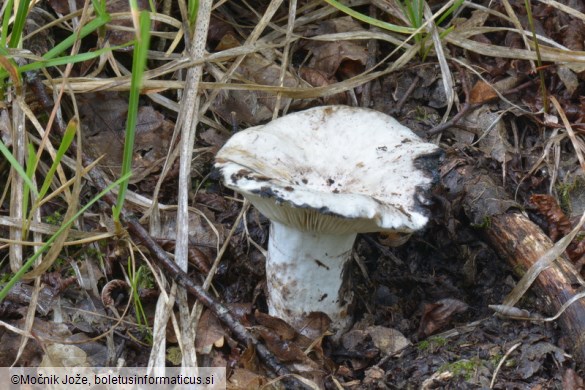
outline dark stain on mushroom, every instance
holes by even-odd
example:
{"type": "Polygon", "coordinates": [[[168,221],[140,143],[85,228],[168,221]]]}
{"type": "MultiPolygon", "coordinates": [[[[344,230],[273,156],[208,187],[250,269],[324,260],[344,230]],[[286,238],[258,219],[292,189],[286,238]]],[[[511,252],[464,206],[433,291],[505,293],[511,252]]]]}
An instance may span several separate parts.
{"type": "Polygon", "coordinates": [[[314,259],[314,260],[319,267],[322,267],[328,270],[330,270],[330,267],[323,263],[317,259],[314,259]]]}
{"type": "Polygon", "coordinates": [[[383,152],[387,151],[388,147],[387,149],[387,146],[380,146],[375,149],[378,151],[385,151],[383,152]]]}
{"type": "Polygon", "coordinates": [[[252,190],[251,192],[254,194],[258,195],[263,198],[275,198],[279,199],[278,192],[274,191],[271,187],[267,186],[263,186],[258,190],[252,190]]]}
{"type": "Polygon", "coordinates": [[[317,300],[320,302],[321,302],[325,299],[327,298],[328,294],[324,294],[317,300]]]}
{"type": "Polygon", "coordinates": [[[308,180],[306,178],[302,178],[302,180],[301,180],[303,184],[308,184],[308,180]]]}
{"type": "Polygon", "coordinates": [[[444,152],[440,150],[435,151],[437,152],[421,155],[415,158],[414,162],[414,166],[425,173],[425,176],[431,178],[431,183],[425,186],[418,186],[415,188],[414,199],[414,211],[428,217],[430,215],[429,206],[433,204],[431,189],[440,179],[439,166],[444,156],[444,152]]]}
{"type": "Polygon", "coordinates": [[[285,190],[289,192],[293,192],[294,190],[294,188],[290,186],[288,186],[284,187],[285,190]]]}
{"type": "Polygon", "coordinates": [[[335,182],[333,179],[329,178],[327,180],[327,184],[330,186],[334,184],[335,182]]]}
{"type": "Polygon", "coordinates": [[[231,175],[230,178],[233,184],[236,184],[238,180],[239,180],[244,177],[248,179],[249,175],[253,173],[252,172],[248,170],[244,169],[240,169],[239,171],[231,175]]]}

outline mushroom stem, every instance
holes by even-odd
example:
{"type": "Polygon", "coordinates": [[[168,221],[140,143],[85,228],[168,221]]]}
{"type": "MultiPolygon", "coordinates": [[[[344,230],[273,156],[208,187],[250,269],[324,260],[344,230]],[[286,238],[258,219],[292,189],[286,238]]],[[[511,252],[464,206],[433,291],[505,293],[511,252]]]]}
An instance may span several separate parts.
{"type": "Polygon", "coordinates": [[[351,325],[352,319],[350,311],[353,295],[349,286],[347,266],[357,233],[336,235],[302,231],[272,220],[266,265],[269,311],[271,315],[281,318],[296,327],[302,326],[307,314],[320,311],[328,315],[332,321],[331,327],[336,331],[345,330],[351,325]]]}

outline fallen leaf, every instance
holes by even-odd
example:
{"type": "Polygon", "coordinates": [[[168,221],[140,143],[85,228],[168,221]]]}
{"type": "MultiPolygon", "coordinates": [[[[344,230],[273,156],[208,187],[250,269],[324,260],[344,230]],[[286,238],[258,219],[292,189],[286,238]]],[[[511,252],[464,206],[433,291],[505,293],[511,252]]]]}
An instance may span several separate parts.
{"type": "Polygon", "coordinates": [[[236,368],[231,375],[228,380],[227,389],[256,389],[263,388],[269,380],[269,379],[261,375],[255,373],[249,370],[242,368],[236,368]]]}
{"type": "Polygon", "coordinates": [[[531,377],[539,371],[543,364],[547,355],[552,354],[558,364],[562,364],[565,360],[565,352],[560,348],[548,342],[543,341],[532,344],[526,344],[521,347],[522,352],[518,364],[517,371],[523,380],[531,377]]]}
{"type": "Polygon", "coordinates": [[[384,354],[391,356],[412,344],[400,331],[394,329],[381,326],[372,326],[365,329],[372,339],[373,344],[384,354]]]}
{"type": "Polygon", "coordinates": [[[584,381],[573,369],[569,368],[564,371],[562,381],[562,388],[565,390],[585,390],[585,385],[584,381]]]}
{"type": "Polygon", "coordinates": [[[488,102],[498,97],[498,96],[495,90],[491,85],[487,83],[480,79],[472,88],[469,95],[469,104],[483,104],[488,102]]]}
{"type": "Polygon", "coordinates": [[[202,354],[209,354],[211,351],[213,346],[220,347],[222,346],[225,335],[224,331],[219,321],[215,315],[208,310],[205,310],[202,315],[197,325],[197,330],[195,343],[196,351],[202,354]]]}
{"type": "Polygon", "coordinates": [[[419,338],[427,337],[446,326],[455,314],[466,312],[468,306],[467,304],[457,299],[446,298],[431,304],[425,304],[418,332],[419,338]]]}
{"type": "MultiPolygon", "coordinates": [[[[305,44],[304,48],[310,51],[312,55],[308,67],[321,71],[328,78],[337,74],[342,79],[352,77],[362,72],[365,67],[368,57],[366,46],[364,42],[349,40],[325,41],[309,41],[305,44]]],[[[352,18],[348,16],[340,18],[322,21],[318,26],[307,35],[310,36],[357,31],[363,31],[362,26],[352,18]]]]}

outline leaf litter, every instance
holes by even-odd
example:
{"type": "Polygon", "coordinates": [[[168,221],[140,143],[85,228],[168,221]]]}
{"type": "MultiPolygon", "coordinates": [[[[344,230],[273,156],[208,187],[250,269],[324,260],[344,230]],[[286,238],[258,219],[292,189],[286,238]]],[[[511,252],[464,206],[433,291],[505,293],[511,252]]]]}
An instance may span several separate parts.
{"type": "MultiPolygon", "coordinates": [[[[236,224],[243,203],[221,186],[211,169],[212,153],[195,155],[193,204],[196,209],[189,217],[190,240],[193,250],[191,276],[200,282],[215,258],[219,260],[212,288],[282,363],[323,389],[343,385],[347,388],[420,387],[466,388],[489,386],[497,366],[511,346],[521,342],[521,347],[510,354],[498,372],[494,388],[549,386],[553,388],[582,386],[582,365],[567,354],[571,345],[553,325],[490,317],[489,304],[500,302],[515,285],[511,270],[481,241],[480,226],[489,222],[489,214],[505,212],[519,204],[501,200],[504,192],[517,194],[518,202],[539,199],[540,194],[562,195],[557,181],[568,182],[577,174],[579,162],[574,153],[582,145],[582,72],[583,10],[571,3],[571,13],[554,1],[533,4],[537,36],[541,41],[548,90],[558,100],[558,111],[544,114],[537,84],[530,82],[536,57],[525,32],[518,34],[517,27],[528,30],[526,13],[519,1],[508,5],[467,4],[452,22],[457,28],[443,36],[450,58],[464,59],[470,67],[481,69],[481,78],[464,67],[462,80],[456,78],[454,88],[469,103],[481,106],[441,134],[441,146],[451,153],[476,157],[477,164],[490,168],[502,191],[493,193],[493,203],[480,205],[488,211],[486,220],[468,221],[461,217],[461,203],[437,189],[433,221],[424,234],[416,234],[403,247],[388,249],[382,236],[362,235],[355,248],[362,266],[352,272],[358,303],[356,325],[336,344],[327,333],[327,320],[315,314],[300,335],[281,321],[262,313],[266,310],[262,247],[266,245],[268,222],[252,209],[236,224]],[[505,77],[515,77],[515,86],[501,90],[494,86],[505,77]],[[217,253],[232,229],[234,233],[221,257],[217,253]],[[565,115],[570,126],[550,120],[565,115]]],[[[425,64],[407,46],[389,58],[377,57],[373,71],[365,69],[371,54],[361,34],[375,40],[379,31],[320,4],[309,3],[298,8],[290,48],[290,63],[282,63],[286,11],[277,10],[270,27],[249,43],[247,34],[259,19],[267,3],[259,2],[254,9],[241,4],[223,4],[213,11],[202,94],[205,98],[220,90],[215,98],[206,100],[195,148],[217,151],[233,131],[269,120],[278,109],[293,110],[325,103],[354,104],[362,97],[364,83],[371,83],[371,105],[396,117],[423,136],[440,123],[450,101],[443,85],[444,71],[436,63],[437,52],[431,48],[425,64]],[[319,38],[337,34],[344,39],[330,40],[319,38]],[[238,62],[239,50],[248,50],[247,55],[238,62]]],[[[180,24],[166,23],[158,44],[171,52],[153,50],[146,93],[139,112],[138,138],[134,150],[136,194],[149,197],[177,140],[173,135],[177,105],[156,102],[178,101],[177,90],[185,85],[179,74],[189,66],[174,43],[180,24]]],[[[74,75],[92,74],[96,80],[71,79],[75,100],[82,120],[83,148],[95,157],[109,155],[101,164],[115,174],[119,164],[126,110],[127,52],[117,51],[74,66],[74,75]],[[117,90],[95,92],[113,81],[117,90]]],[[[136,323],[133,305],[122,319],[102,304],[89,284],[84,287],[68,285],[46,302],[58,302],[48,314],[40,309],[32,327],[46,326],[42,337],[51,340],[77,336],[76,342],[96,348],[94,364],[105,364],[113,352],[99,339],[90,341],[84,335],[111,337],[124,341],[124,357],[134,365],[144,364],[149,334],[136,323]],[[62,326],[50,326],[59,315],[76,333],[62,333],[62,326]],[[107,332],[115,324],[117,335],[107,332]]],[[[230,388],[252,388],[271,382],[253,347],[236,343],[228,331],[209,311],[204,311],[197,325],[197,348],[202,364],[230,366],[230,388]]],[[[95,273],[101,289],[110,280],[131,281],[126,269],[133,261],[121,236],[117,245],[98,241],[91,247],[64,250],[63,256],[75,259],[83,253],[84,260],[99,265],[110,246],[110,270],[96,265],[77,274],[95,273]]],[[[537,204],[553,241],[568,234],[569,223],[552,199],[537,204]]],[[[161,210],[157,239],[172,240],[176,232],[176,213],[165,208],[177,202],[173,190],[159,194],[161,210]]],[[[133,40],[133,31],[121,33],[120,24],[107,36],[88,36],[82,43],[90,49],[105,38],[112,46],[133,40]]],[[[33,293],[27,292],[24,301],[11,300],[2,324],[23,328],[22,310],[13,310],[29,303],[33,293]]],[[[97,209],[83,217],[84,228],[95,232],[107,230],[107,213],[97,209]]],[[[4,365],[17,355],[21,341],[8,329],[2,334],[4,365]]],[[[38,365],[48,355],[32,339],[19,364],[38,365]]],[[[401,24],[396,1],[386,5],[373,1],[374,7],[394,13],[380,16],[401,24]]],[[[404,38],[387,32],[379,42],[381,54],[393,51],[392,41],[404,38]]],[[[13,143],[7,112],[2,107],[2,139],[13,143]]],[[[54,344],[54,359],[70,354],[84,359],[83,353],[54,344]]],[[[539,297],[529,293],[523,297],[523,306],[539,312],[539,297]]],[[[71,269],[67,262],[52,265],[64,281],[71,269]]],[[[62,2],[52,2],[54,17],[71,12],[62,2]]],[[[144,300],[146,315],[151,322],[155,303],[144,300]]],[[[51,208],[66,206],[62,198],[56,198],[51,208]]],[[[169,357],[178,337],[169,337],[169,357]]],[[[165,187],[177,188],[171,174],[165,187]]],[[[134,213],[142,214],[144,206],[134,206],[134,213]]],[[[178,9],[169,16],[178,23],[178,9]]],[[[140,288],[153,287],[146,279],[140,288]]],[[[172,253],[172,241],[165,249],[172,253]]]]}

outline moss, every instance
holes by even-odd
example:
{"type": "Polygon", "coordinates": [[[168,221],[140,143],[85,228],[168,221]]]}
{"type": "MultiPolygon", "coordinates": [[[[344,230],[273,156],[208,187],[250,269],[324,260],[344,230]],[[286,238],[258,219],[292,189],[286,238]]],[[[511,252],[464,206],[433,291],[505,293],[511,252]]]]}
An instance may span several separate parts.
{"type": "Polygon", "coordinates": [[[52,225],[59,226],[63,223],[63,216],[59,211],[55,211],[52,215],[48,215],[44,218],[45,222],[52,225]]]}
{"type": "Polygon", "coordinates": [[[445,346],[447,343],[447,339],[442,337],[431,337],[422,341],[417,344],[417,347],[419,351],[434,351],[441,347],[445,346]]]}
{"type": "Polygon", "coordinates": [[[481,223],[477,224],[472,224],[470,225],[474,228],[482,229],[486,229],[490,227],[492,222],[491,217],[487,215],[485,216],[484,216],[481,223]]]}
{"type": "Polygon", "coordinates": [[[572,209],[571,195],[578,187],[582,185],[579,180],[575,180],[570,182],[565,183],[561,183],[556,186],[556,188],[558,195],[559,205],[565,213],[570,213],[572,209]]]}
{"type": "Polygon", "coordinates": [[[458,376],[463,377],[466,381],[470,381],[473,377],[473,375],[481,364],[480,360],[475,358],[471,360],[463,359],[450,363],[444,365],[439,368],[439,372],[453,372],[454,376],[458,376]]]}

